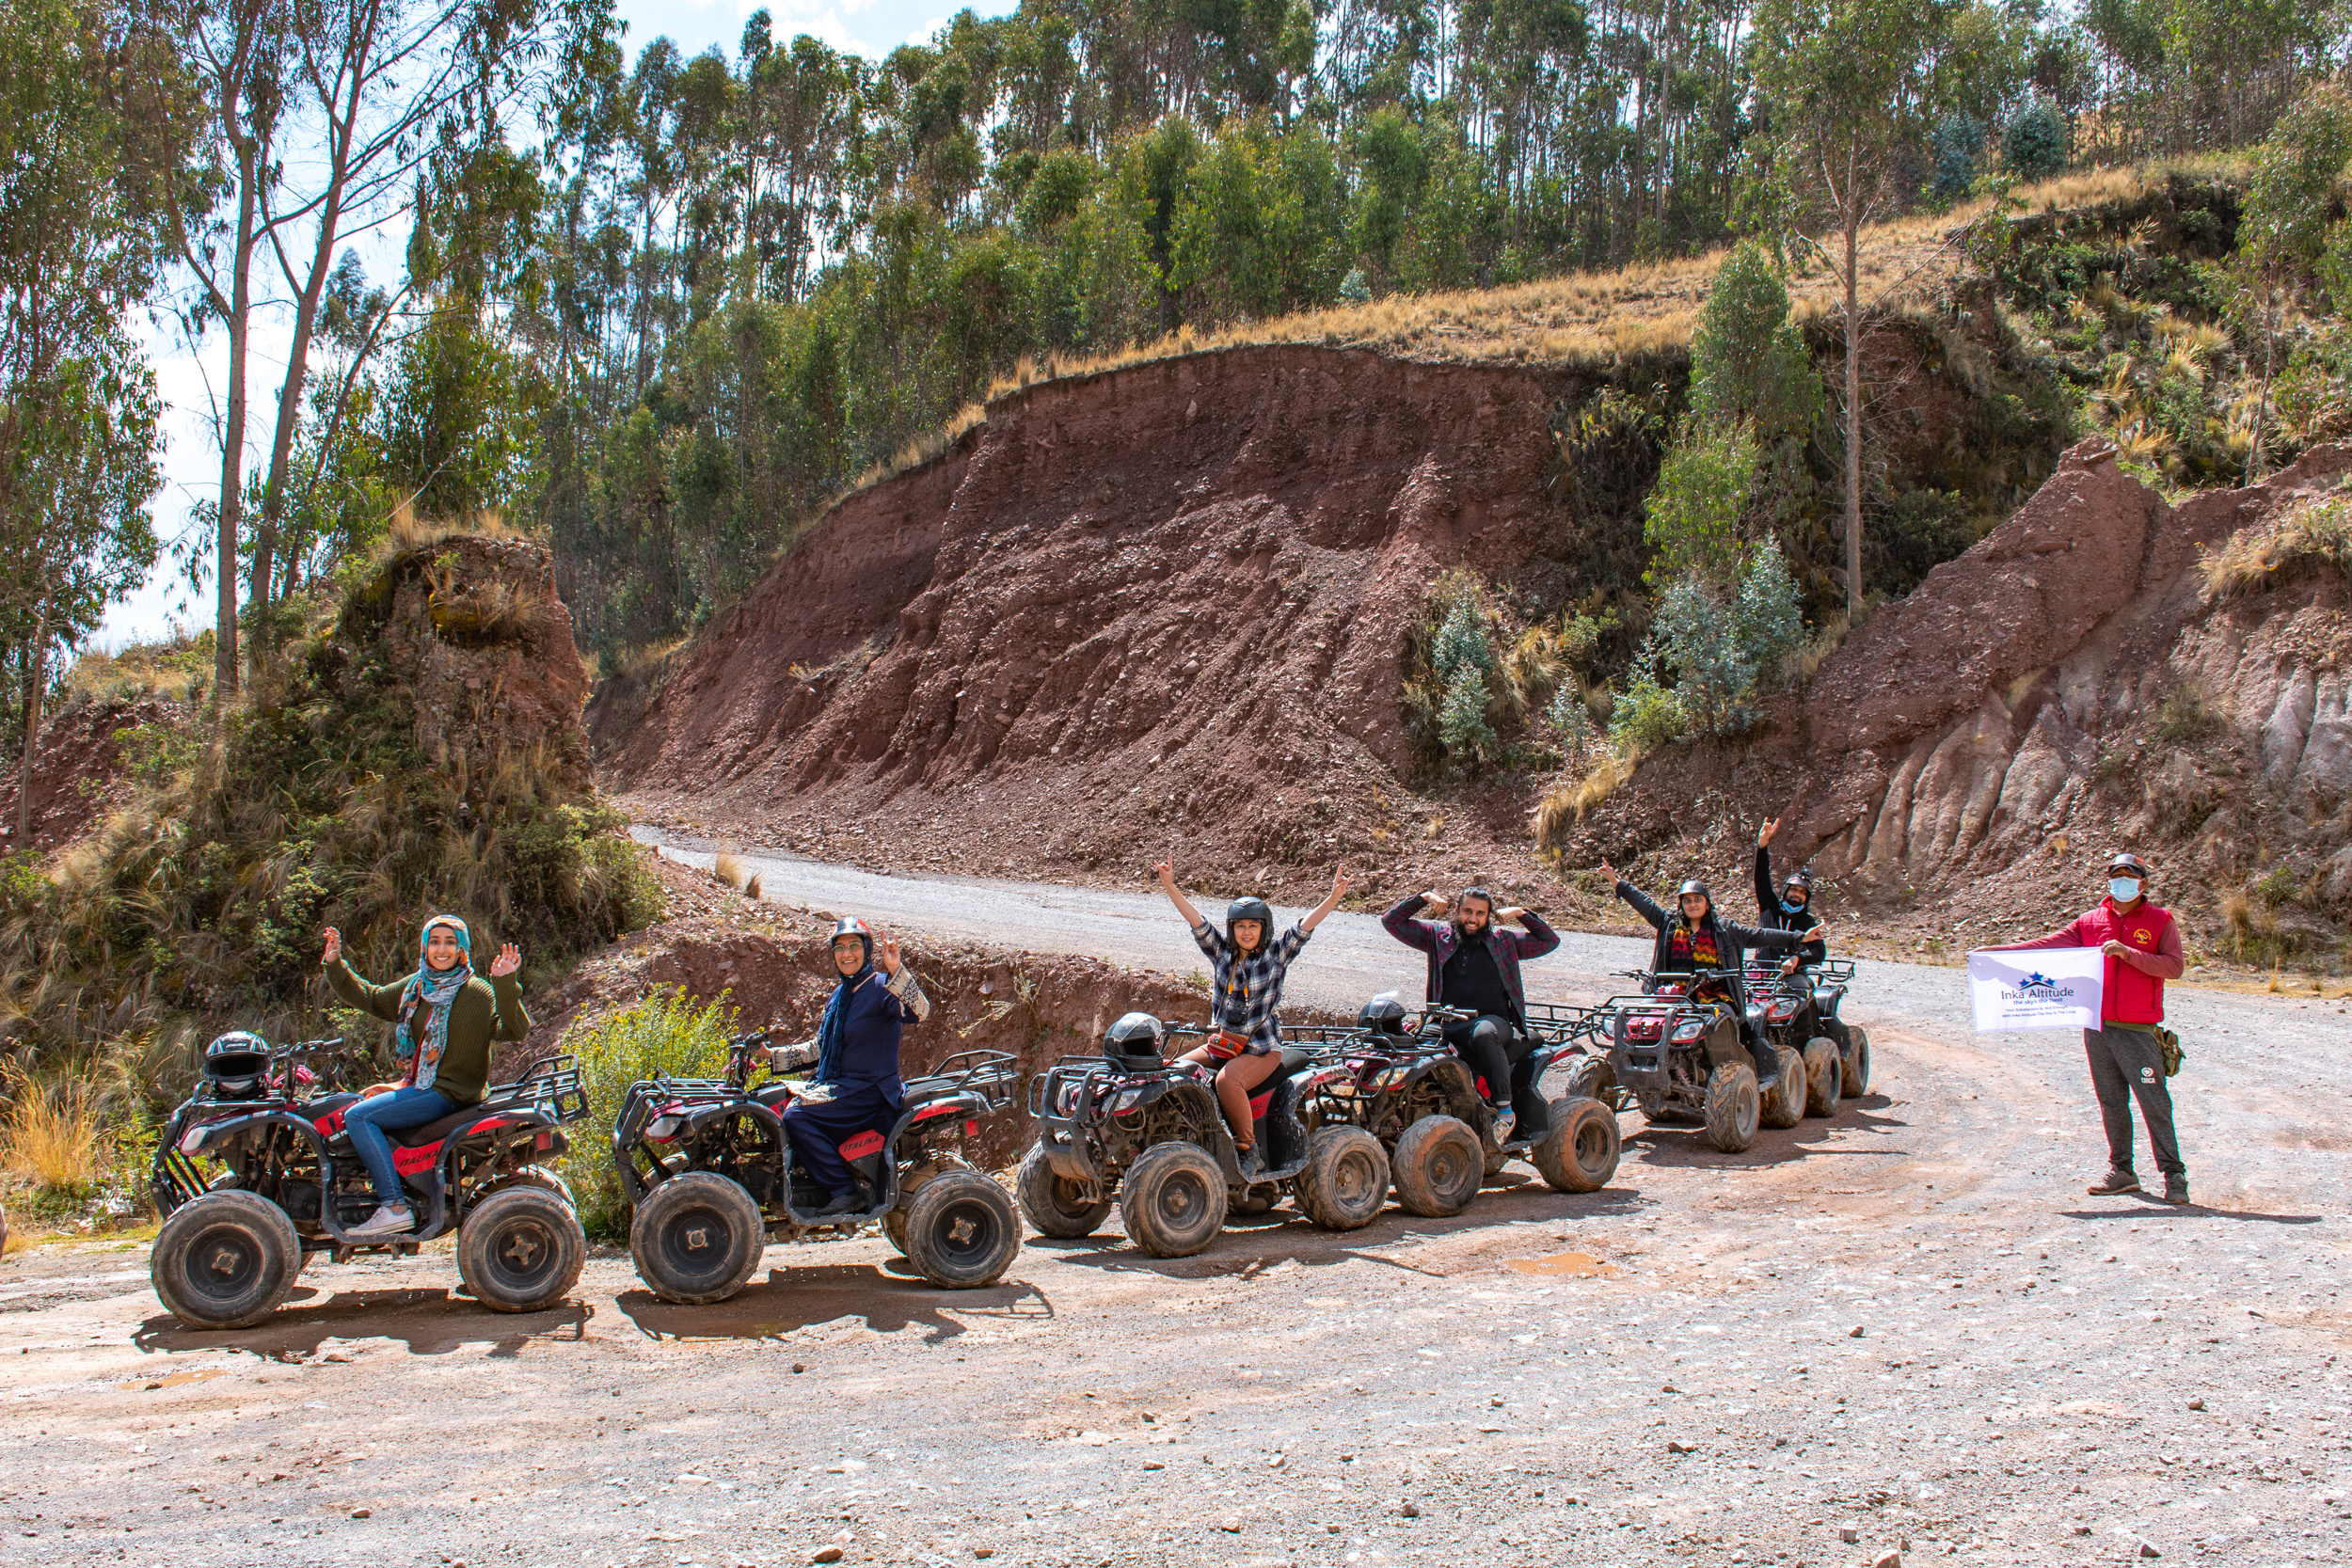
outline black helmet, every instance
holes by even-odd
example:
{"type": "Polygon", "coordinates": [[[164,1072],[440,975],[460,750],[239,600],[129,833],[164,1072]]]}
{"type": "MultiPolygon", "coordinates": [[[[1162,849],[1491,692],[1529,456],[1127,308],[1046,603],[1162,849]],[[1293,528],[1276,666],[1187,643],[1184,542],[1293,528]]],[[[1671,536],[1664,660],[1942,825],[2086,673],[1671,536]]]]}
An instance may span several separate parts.
{"type": "Polygon", "coordinates": [[[1262,926],[1261,945],[1272,939],[1273,912],[1265,901],[1253,895],[1233,899],[1228,907],[1226,933],[1231,940],[1234,925],[1243,920],[1255,920],[1262,926]]]}
{"type": "Polygon", "coordinates": [[[1162,1060],[1162,1044],[1165,1034],[1164,1026],[1156,1017],[1145,1012],[1136,1011],[1125,1014],[1109,1026],[1103,1038],[1105,1056],[1121,1059],[1128,1065],[1159,1065],[1162,1060]]]}
{"type": "Polygon", "coordinates": [[[1358,1027],[1377,1034],[1404,1036],[1411,1032],[1407,1025],[1409,1012],[1394,990],[1380,992],[1368,1001],[1359,1011],[1358,1027]]]}
{"type": "Polygon", "coordinates": [[[1708,885],[1697,878],[1685,880],[1678,888],[1677,894],[1677,901],[1682,897],[1693,895],[1707,897],[1711,905],[1711,893],[1708,885]]]}
{"type": "Polygon", "coordinates": [[[2110,859],[2107,868],[2111,876],[2119,872],[2127,873],[2145,881],[2148,878],[2148,872],[2144,863],[2137,855],[2127,852],[2120,852],[2110,859]]]}
{"type": "Polygon", "coordinates": [[[1809,895],[1813,881],[1808,869],[1801,867],[1788,875],[1784,883],[1784,891],[1802,889],[1809,895]]]}
{"type": "Polygon", "coordinates": [[[261,1037],[248,1031],[233,1031],[218,1037],[204,1049],[202,1069],[216,1097],[236,1099],[248,1098],[258,1092],[267,1072],[269,1062],[269,1046],[261,1037]]]}
{"type": "Polygon", "coordinates": [[[866,965],[872,963],[873,935],[870,926],[860,917],[845,916],[837,921],[830,942],[836,942],[845,936],[854,936],[861,942],[866,965]]]}

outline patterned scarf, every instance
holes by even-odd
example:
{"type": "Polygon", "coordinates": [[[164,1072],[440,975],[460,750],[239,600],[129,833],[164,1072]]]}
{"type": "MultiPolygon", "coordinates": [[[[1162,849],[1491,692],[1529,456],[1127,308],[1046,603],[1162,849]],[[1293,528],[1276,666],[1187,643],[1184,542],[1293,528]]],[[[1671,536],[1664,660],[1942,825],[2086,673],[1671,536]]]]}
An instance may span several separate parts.
{"type": "Polygon", "coordinates": [[[1678,963],[1691,970],[1719,967],[1720,961],[1715,930],[1710,921],[1694,928],[1686,922],[1677,926],[1673,938],[1673,951],[1678,963]]]}
{"type": "Polygon", "coordinates": [[[394,1059],[405,1063],[414,1060],[413,1087],[431,1088],[446,1049],[451,1004],[474,974],[469,966],[470,934],[464,921],[443,915],[428,921],[420,935],[420,966],[404,990],[393,1043],[394,1059]],[[461,951],[461,960],[447,971],[434,971],[425,958],[425,947],[435,927],[447,927],[454,936],[461,951]],[[426,1012],[421,1048],[416,1036],[415,1015],[421,1003],[426,1012]]]}

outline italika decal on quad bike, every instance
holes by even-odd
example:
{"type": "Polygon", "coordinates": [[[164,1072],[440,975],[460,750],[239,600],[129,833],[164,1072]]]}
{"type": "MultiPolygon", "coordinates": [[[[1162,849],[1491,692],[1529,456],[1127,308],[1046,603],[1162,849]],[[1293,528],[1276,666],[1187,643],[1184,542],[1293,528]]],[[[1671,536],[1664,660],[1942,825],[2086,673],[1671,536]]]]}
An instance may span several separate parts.
{"type": "Polygon", "coordinates": [[[754,1071],[773,1072],[764,1029],[732,1041],[723,1078],[662,1078],[630,1086],[612,1133],[613,1160],[631,1209],[630,1247],[641,1279],[662,1299],[690,1304],[721,1301],[743,1288],[766,1244],[876,1221],[924,1278],[946,1289],[977,1288],[997,1281],[1018,1255],[1022,1235],[1010,1197],[970,1157],[981,1122],[1009,1108],[1020,1075],[1013,1056],[977,1050],[950,1056],[926,1075],[906,1079],[902,1108],[891,1125],[857,1132],[837,1147],[860,1184],[864,1201],[842,1214],[819,1216],[826,1200],[794,1155],[782,1115],[809,1086],[805,1080],[770,1075],[755,1085],[754,1071]]]}
{"type": "Polygon", "coordinates": [[[343,1125],[344,1112],[362,1098],[339,1086],[356,1054],[335,1040],[317,1040],[273,1048],[248,1036],[225,1037],[208,1048],[197,1089],[162,1129],[151,1180],[163,1222],[151,1256],[153,1285],[167,1309],[191,1328],[247,1327],[268,1316],[290,1293],[308,1254],[325,1252],[336,1262],[369,1249],[413,1255],[421,1243],[454,1230],[460,1277],[481,1305],[503,1312],[538,1311],[564,1298],[585,1262],[585,1238],[566,1184],[543,1164],[568,1148],[562,1126],[582,1118],[588,1107],[572,1056],[535,1061],[516,1081],[490,1085],[481,1102],[422,1126],[389,1133],[404,1195],[418,1221],[412,1231],[355,1241],[347,1234],[377,1207],[370,1180],[343,1125]]]}
{"type": "Polygon", "coordinates": [[[1751,1147],[1760,1124],[1793,1127],[1802,1116],[1808,1085],[1802,1054],[1790,1047],[1779,1048],[1777,1079],[1769,1093],[1759,1093],[1755,1062],[1742,1039],[1742,1020],[1731,1001],[1736,976],[1729,971],[1705,969],[1688,973],[1633,971],[1625,976],[1642,981],[1643,993],[1613,995],[1596,1009],[1607,1056],[1587,1055],[1570,1069],[1570,1090],[1622,1108],[1630,1101],[1653,1123],[1701,1121],[1713,1147],[1729,1153],[1751,1147]]]}
{"type": "Polygon", "coordinates": [[[1851,960],[1829,960],[1782,974],[1778,961],[1765,958],[1749,959],[1746,969],[1750,1016],[1774,1049],[1795,1049],[1804,1061],[1806,1091],[1802,1113],[1816,1117],[1836,1116],[1840,1100],[1867,1094],[1871,1071],[1867,1030],[1842,1022],[1836,1013],[1855,973],[1851,960]]]}
{"type": "Polygon", "coordinates": [[[1387,1152],[1373,1134],[1334,1113],[1323,1091],[1352,1080],[1352,1071],[1327,1045],[1286,1042],[1274,1075],[1252,1091],[1250,1106],[1260,1164],[1246,1172],[1216,1096],[1214,1069],[1168,1058],[1164,1048],[1187,1046],[1204,1034],[1196,1027],[1167,1028],[1152,1015],[1131,1012],[1106,1030],[1102,1055],[1066,1057],[1030,1082],[1030,1107],[1039,1138],[1020,1167],[1016,1187],[1031,1225],[1044,1235],[1070,1240],[1093,1234],[1117,1202],[1128,1237],[1150,1256],[1175,1257],[1200,1253],[1220,1233],[1229,1212],[1261,1213],[1287,1194],[1311,1222],[1330,1229],[1351,1230],[1369,1223],[1384,1206],[1390,1180],[1387,1152]]]}
{"type": "Polygon", "coordinates": [[[1325,1084],[1321,1095],[1336,1116],[1372,1132],[1389,1151],[1391,1181],[1400,1205],[1416,1215],[1446,1217],[1465,1210],[1485,1182],[1513,1158],[1525,1158],[1559,1192],[1581,1193],[1601,1189],[1615,1173],[1621,1142],[1614,1110],[1589,1096],[1542,1101],[1542,1078],[1556,1060],[1580,1058],[1578,1042],[1595,1028],[1586,1009],[1530,1005],[1520,1075],[1528,1085],[1513,1132],[1499,1140],[1486,1082],[1445,1038],[1443,1026],[1473,1017],[1457,1009],[1428,1007],[1416,1020],[1395,992],[1383,992],[1360,1008],[1356,1029],[1334,1035],[1335,1053],[1352,1073],[1348,1081],[1325,1084]]]}

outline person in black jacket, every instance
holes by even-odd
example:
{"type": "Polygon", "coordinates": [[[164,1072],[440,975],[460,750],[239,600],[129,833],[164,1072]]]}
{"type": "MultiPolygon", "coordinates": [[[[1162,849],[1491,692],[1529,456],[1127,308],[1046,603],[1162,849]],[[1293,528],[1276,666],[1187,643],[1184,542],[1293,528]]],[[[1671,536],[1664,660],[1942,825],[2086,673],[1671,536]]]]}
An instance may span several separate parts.
{"type": "MultiPolygon", "coordinates": [[[[1778,828],[1778,818],[1766,821],[1758,832],[1755,867],[1756,887],[1761,926],[1770,929],[1814,932],[1821,924],[1810,904],[1811,879],[1808,871],[1802,867],[1790,874],[1782,889],[1774,890],[1769,847],[1778,828]]],[[[1826,942],[1815,939],[1782,962],[1781,974],[1788,974],[1801,964],[1819,964],[1826,959],[1826,942]]]]}
{"type": "MultiPolygon", "coordinates": [[[[1696,879],[1684,881],[1677,891],[1677,911],[1670,913],[1617,874],[1613,866],[1605,861],[1599,870],[1612,880],[1616,895],[1645,916],[1657,934],[1651,967],[1653,973],[1690,973],[1700,969],[1724,972],[1718,984],[1742,1023],[1742,1037],[1756,1063],[1758,1090],[1772,1087],[1779,1076],[1779,1055],[1748,1022],[1741,977],[1744,949],[1752,947],[1787,951],[1804,946],[1805,932],[1751,928],[1717,917],[1708,886],[1696,879]]],[[[1825,938],[1826,923],[1820,923],[1813,930],[1825,938]]]]}

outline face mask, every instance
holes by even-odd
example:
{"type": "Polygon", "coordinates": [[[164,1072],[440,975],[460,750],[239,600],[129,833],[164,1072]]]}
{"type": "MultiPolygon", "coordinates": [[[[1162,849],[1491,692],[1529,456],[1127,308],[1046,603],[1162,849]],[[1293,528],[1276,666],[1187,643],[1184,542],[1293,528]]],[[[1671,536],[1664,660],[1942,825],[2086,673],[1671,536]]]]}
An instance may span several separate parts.
{"type": "Polygon", "coordinates": [[[1806,907],[1805,901],[1790,902],[1785,898],[1780,901],[1785,912],[1791,914],[1803,913],[1806,907]]]}
{"type": "Polygon", "coordinates": [[[2110,896],[2118,903],[2129,903],[2139,895],[2141,883],[2136,879],[2120,877],[2109,879],[2108,885],[2110,896]]]}

